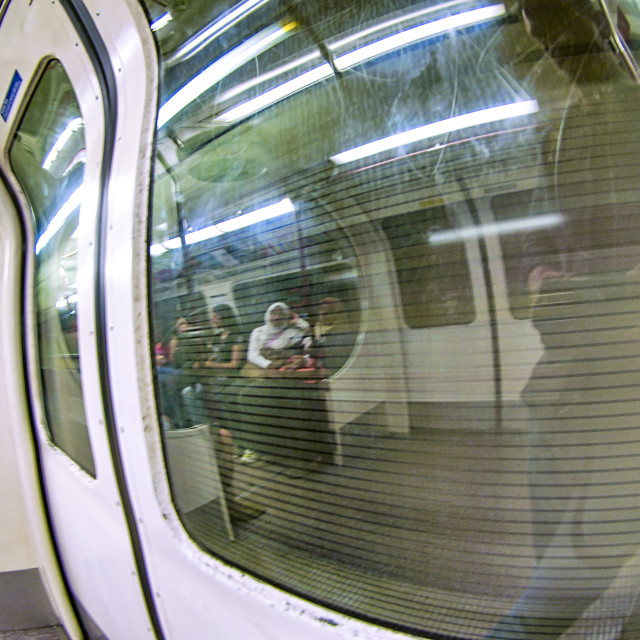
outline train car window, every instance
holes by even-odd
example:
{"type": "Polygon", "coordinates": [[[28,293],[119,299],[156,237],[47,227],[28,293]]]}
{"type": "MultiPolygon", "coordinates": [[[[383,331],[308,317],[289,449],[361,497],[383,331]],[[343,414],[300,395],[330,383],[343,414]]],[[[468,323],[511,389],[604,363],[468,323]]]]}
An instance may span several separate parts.
{"type": "Polygon", "coordinates": [[[638,212],[637,205],[622,201],[614,204],[594,206],[594,200],[587,197],[578,199],[559,210],[556,198],[543,189],[507,193],[491,198],[491,209],[498,223],[507,225],[529,220],[532,224],[526,232],[517,234],[501,234],[500,240],[507,282],[511,312],[517,319],[530,318],[533,310],[530,275],[542,267],[550,272],[569,274],[594,273],[629,269],[635,266],[637,248],[640,244],[640,231],[635,219],[638,212]],[[538,224],[545,219],[553,223],[550,227],[538,224]]]}
{"type": "Polygon", "coordinates": [[[609,19],[616,30],[620,40],[617,45],[628,49],[637,62],[640,60],[640,6],[636,0],[629,0],[625,1],[615,0],[606,0],[605,3],[609,12],[609,19]]]}
{"type": "Polygon", "coordinates": [[[640,540],[640,465],[639,206],[640,91],[631,59],[616,42],[610,13],[596,0],[451,1],[329,0],[321,2],[193,3],[144,1],[157,40],[161,69],[149,250],[158,401],[174,501],[187,531],[209,553],[281,588],[379,625],[428,637],[528,639],[584,637],[637,619],[640,540]],[[191,463],[175,464],[175,442],[207,433],[191,463]],[[218,475],[226,497],[231,533],[221,503],[205,490],[218,475]]]}
{"type": "Polygon", "coordinates": [[[44,71],[30,100],[12,143],[9,155],[12,168],[23,188],[33,213],[36,233],[35,256],[35,300],[39,359],[47,426],[53,442],[93,476],[95,471],[86,420],[81,379],[81,359],[78,346],[77,235],[84,170],[85,137],[82,115],[70,81],[59,61],[51,61],[44,71]]]}
{"type": "Polygon", "coordinates": [[[473,295],[467,258],[463,240],[455,235],[455,229],[444,207],[436,210],[414,212],[382,220],[382,226],[392,248],[400,289],[405,321],[410,328],[419,328],[470,323],[474,320],[473,295]],[[448,240],[445,233],[449,233],[453,238],[448,240]]]}

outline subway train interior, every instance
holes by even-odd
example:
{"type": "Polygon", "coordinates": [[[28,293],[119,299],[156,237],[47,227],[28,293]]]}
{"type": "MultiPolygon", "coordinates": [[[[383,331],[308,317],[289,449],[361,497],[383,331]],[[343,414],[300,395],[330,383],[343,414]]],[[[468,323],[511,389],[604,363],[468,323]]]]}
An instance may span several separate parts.
{"type": "Polygon", "coordinates": [[[426,638],[460,640],[638,640],[640,624],[640,0],[240,0],[0,0],[0,387],[1,425],[0,630],[57,624],[71,640],[301,640],[426,638]]]}

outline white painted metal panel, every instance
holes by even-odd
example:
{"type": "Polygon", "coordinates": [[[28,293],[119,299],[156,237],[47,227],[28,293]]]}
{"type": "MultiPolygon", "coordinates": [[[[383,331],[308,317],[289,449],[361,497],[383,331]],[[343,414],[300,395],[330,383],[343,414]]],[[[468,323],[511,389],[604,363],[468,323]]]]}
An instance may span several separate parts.
{"type": "MultiPolygon", "coordinates": [[[[152,637],[146,609],[141,593],[129,535],[114,474],[105,428],[99,381],[95,339],[94,306],[94,286],[95,234],[105,125],[103,120],[102,99],[97,79],[79,38],[60,3],[11,2],[2,23],[3,60],[0,66],[0,86],[7,87],[15,69],[24,80],[8,119],[0,125],[0,141],[3,151],[3,170],[9,174],[7,151],[22,108],[44,62],[50,59],[60,59],[73,84],[86,126],[87,160],[85,175],[86,190],[81,212],[78,243],[79,345],[83,367],[82,371],[86,413],[96,468],[96,479],[92,478],[65,454],[51,443],[45,428],[45,417],[41,404],[34,343],[35,335],[32,289],[27,288],[26,328],[29,346],[28,361],[40,456],[48,503],[56,540],[70,586],[92,618],[109,638],[152,637]]],[[[28,232],[27,247],[27,282],[33,282],[33,231],[28,206],[15,179],[12,185],[20,198],[28,232]]],[[[72,637],[81,637],[68,617],[64,622],[72,637]]]]}

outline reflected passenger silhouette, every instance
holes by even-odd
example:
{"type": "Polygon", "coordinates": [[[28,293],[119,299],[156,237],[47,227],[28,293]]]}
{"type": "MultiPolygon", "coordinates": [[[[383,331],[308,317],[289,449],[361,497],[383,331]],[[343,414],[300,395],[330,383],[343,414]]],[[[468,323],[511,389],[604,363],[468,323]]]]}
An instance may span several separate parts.
{"type": "Polygon", "coordinates": [[[637,283],[625,273],[603,273],[575,276],[541,265],[532,271],[528,280],[533,299],[533,321],[545,349],[521,395],[529,413],[527,424],[529,438],[528,467],[532,536],[536,564],[529,585],[509,614],[498,623],[488,637],[493,639],[532,640],[559,638],[611,585],[621,567],[637,551],[640,514],[636,473],[640,467],[639,427],[640,363],[637,283]]]}

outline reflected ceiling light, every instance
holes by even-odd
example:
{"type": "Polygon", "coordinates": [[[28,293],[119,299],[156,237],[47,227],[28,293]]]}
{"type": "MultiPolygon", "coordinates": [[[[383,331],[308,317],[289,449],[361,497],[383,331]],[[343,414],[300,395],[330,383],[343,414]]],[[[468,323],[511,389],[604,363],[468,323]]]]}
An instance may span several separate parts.
{"type": "Polygon", "coordinates": [[[166,13],[161,16],[152,23],[151,23],[150,27],[152,31],[157,31],[165,27],[168,23],[172,21],[172,17],[170,13],[166,13]]]}
{"type": "Polygon", "coordinates": [[[67,200],[56,213],[38,240],[35,247],[35,253],[39,254],[42,249],[46,246],[63,225],[69,216],[81,205],[82,199],[82,185],[73,192],[67,200]]]}
{"type": "Polygon", "coordinates": [[[169,58],[169,62],[187,57],[188,54],[192,54],[220,35],[240,20],[262,5],[270,0],[247,0],[228,13],[222,16],[210,24],[203,32],[191,39],[176,51],[176,53],[169,58]]]}
{"type": "Polygon", "coordinates": [[[484,224],[477,226],[471,226],[453,230],[438,231],[428,235],[429,244],[438,245],[457,242],[482,237],[502,235],[558,226],[564,222],[564,216],[560,214],[544,214],[530,217],[484,224]]]}
{"type": "Polygon", "coordinates": [[[86,164],[86,149],[81,149],[72,159],[68,165],[62,173],[63,177],[68,175],[75,167],[81,164],[86,164]]]}
{"type": "Polygon", "coordinates": [[[339,49],[352,42],[368,36],[379,31],[389,28],[401,23],[409,21],[415,21],[415,19],[420,18],[427,14],[453,7],[462,4],[468,3],[468,0],[454,0],[442,4],[399,16],[399,17],[375,24],[373,26],[331,43],[327,43],[327,47],[333,51],[339,49]]]}
{"type": "Polygon", "coordinates": [[[224,112],[215,118],[215,122],[231,123],[253,114],[289,96],[322,80],[333,75],[333,69],[327,62],[318,67],[300,75],[276,87],[253,99],[243,103],[224,112]]]}
{"type": "MultiPolygon", "coordinates": [[[[473,25],[504,15],[506,11],[504,4],[497,4],[461,13],[404,30],[398,33],[345,54],[334,59],[335,66],[340,72],[356,65],[407,45],[447,31],[473,25]]],[[[274,88],[257,97],[230,109],[217,116],[214,121],[228,124],[249,116],[295,93],[327,78],[334,74],[330,64],[326,63],[274,88]]],[[[412,16],[406,16],[386,22],[332,44],[329,48],[335,48],[390,25],[407,20],[412,16]]],[[[459,4],[459,0],[418,13],[420,15],[438,9],[459,4]]],[[[313,54],[293,63],[287,68],[293,68],[304,61],[315,58],[318,54],[313,54]]],[[[244,88],[235,87],[227,97],[240,93],[244,88]]],[[[273,72],[272,77],[279,75],[279,70],[273,72]]],[[[252,82],[256,84],[264,78],[252,82]]]]}
{"type": "Polygon", "coordinates": [[[223,234],[218,228],[214,225],[208,227],[192,232],[187,233],[185,237],[185,241],[188,245],[203,241],[223,234]]]}
{"type": "MultiPolygon", "coordinates": [[[[368,36],[378,31],[389,28],[397,24],[418,18],[430,13],[448,8],[468,2],[468,0],[451,0],[453,1],[402,16],[395,19],[376,24],[365,30],[356,33],[332,43],[327,43],[327,47],[332,51],[339,49],[357,40],[368,36]]],[[[224,102],[252,88],[290,71],[321,56],[320,51],[316,51],[299,58],[290,63],[235,86],[221,95],[218,101],[224,102]]]]}
{"type": "Polygon", "coordinates": [[[57,158],[61,151],[68,142],[75,131],[76,131],[82,126],[83,122],[82,118],[78,117],[71,120],[52,146],[43,163],[42,164],[42,168],[48,171],[57,158]]]}
{"type": "Polygon", "coordinates": [[[214,62],[179,90],[163,104],[159,111],[157,126],[159,129],[178,113],[214,85],[250,60],[256,57],[288,36],[297,25],[295,21],[284,24],[276,24],[266,28],[214,62]]]}
{"type": "Polygon", "coordinates": [[[439,121],[374,141],[329,157],[330,161],[339,165],[348,163],[405,145],[459,130],[521,116],[532,114],[540,110],[536,100],[518,102],[477,111],[439,121]]]}
{"type": "Polygon", "coordinates": [[[277,68],[269,72],[263,74],[245,82],[239,84],[220,95],[219,102],[222,103],[254,87],[288,72],[300,66],[317,58],[321,55],[319,51],[314,52],[297,59],[290,63],[277,68]]]}
{"type": "Polygon", "coordinates": [[[404,30],[398,33],[375,42],[338,57],[334,61],[336,68],[342,71],[356,65],[405,46],[448,31],[476,24],[505,15],[506,11],[504,4],[497,4],[457,14],[404,30]]]}
{"type": "Polygon", "coordinates": [[[223,233],[227,233],[233,231],[295,211],[295,207],[289,198],[285,198],[279,202],[259,209],[227,220],[217,224],[217,228],[223,233]]]}
{"type": "MultiPolygon", "coordinates": [[[[185,243],[189,245],[227,233],[241,229],[295,211],[295,207],[288,197],[279,202],[223,221],[196,231],[187,233],[185,237],[185,243]]],[[[181,244],[180,238],[173,238],[163,243],[151,245],[150,254],[155,257],[164,253],[168,250],[180,248],[181,244]]]]}

